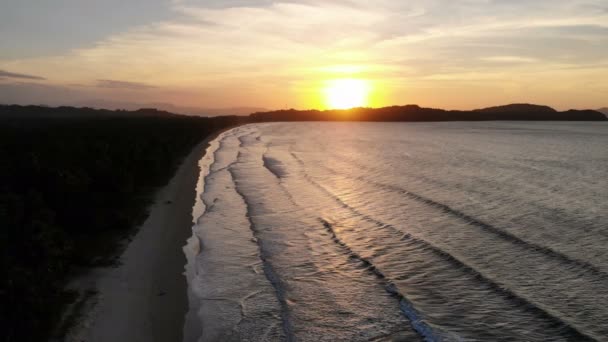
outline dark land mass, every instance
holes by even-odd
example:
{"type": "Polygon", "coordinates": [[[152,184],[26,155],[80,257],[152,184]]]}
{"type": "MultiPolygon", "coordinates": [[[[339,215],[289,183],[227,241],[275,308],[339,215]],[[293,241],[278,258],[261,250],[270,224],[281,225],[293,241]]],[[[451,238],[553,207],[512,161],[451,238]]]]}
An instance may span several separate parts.
{"type": "Polygon", "coordinates": [[[199,117],[178,115],[154,109],[124,110],[111,111],[88,108],[0,105],[0,234],[1,266],[4,274],[0,282],[0,325],[4,341],[28,341],[47,340],[63,309],[74,296],[63,289],[73,270],[111,263],[119,245],[147,216],[146,210],[156,190],[168,182],[182,158],[204,139],[215,132],[236,125],[255,122],[290,121],[427,121],[520,120],[582,120],[607,121],[606,115],[592,110],[559,112],[549,107],[529,105],[513,105],[470,111],[447,111],[410,105],[375,109],[359,108],[349,110],[307,111],[286,110],[253,114],[249,116],[199,117]]]}
{"type": "Polygon", "coordinates": [[[255,113],[251,115],[251,119],[255,122],[282,121],[380,121],[393,122],[476,121],[508,120],[516,121],[520,120],[531,121],[607,121],[606,116],[598,111],[588,110],[571,110],[560,112],[550,107],[526,104],[512,104],[510,105],[467,111],[446,110],[420,107],[416,105],[396,106],[380,108],[357,108],[345,110],[328,110],[324,111],[312,110],[283,110],[255,113]]]}
{"type": "Polygon", "coordinates": [[[3,341],[46,341],[61,315],[63,307],[74,298],[74,294],[63,290],[67,281],[75,270],[113,263],[120,244],[147,217],[147,209],[157,190],[166,184],[183,158],[206,137],[217,131],[244,122],[246,117],[227,117],[207,118],[182,116],[151,110],[128,112],[95,111],[88,109],[0,106],[0,241],[2,277],[0,281],[0,327],[3,341]]]}
{"type": "Polygon", "coordinates": [[[118,118],[129,117],[145,117],[149,118],[154,117],[160,118],[179,117],[180,115],[154,108],[144,108],[132,111],[122,110],[118,110],[96,109],[88,107],[84,107],[80,108],[64,106],[65,107],[30,106],[8,105],[0,105],[0,119],[17,119],[52,118],[99,118],[103,117],[107,118],[112,117],[118,118]]]}
{"type": "MultiPolygon", "coordinates": [[[[608,113],[608,108],[602,108],[598,110],[569,110],[561,112],[547,106],[528,104],[512,104],[508,105],[464,111],[421,107],[417,105],[395,106],[379,108],[363,108],[324,110],[297,110],[293,109],[262,112],[257,112],[249,115],[249,119],[239,118],[248,122],[301,121],[387,121],[391,122],[408,121],[488,121],[499,120],[522,121],[604,121],[608,120],[604,112],[608,113]]],[[[137,117],[178,117],[182,115],[154,108],[144,108],[132,111],[124,110],[112,110],[88,108],[5,105],[0,105],[0,119],[54,118],[67,118],[76,117],[80,118],[137,117]]],[[[219,120],[228,120],[237,116],[221,116],[215,118],[219,120]]]]}
{"type": "Polygon", "coordinates": [[[220,108],[198,107],[181,106],[163,102],[138,103],[134,102],[116,101],[97,99],[92,99],[90,100],[82,101],[75,104],[76,107],[85,107],[98,108],[113,109],[136,110],[142,108],[155,108],[159,110],[167,111],[173,113],[186,115],[209,116],[243,115],[247,115],[254,112],[262,111],[266,111],[267,109],[256,107],[242,107],[220,108]]]}
{"type": "MultiPolygon", "coordinates": [[[[394,106],[379,108],[357,108],[341,110],[295,110],[295,109],[258,112],[249,115],[249,122],[300,121],[380,121],[395,122],[406,121],[490,121],[498,120],[521,121],[607,121],[608,108],[602,108],[598,110],[577,110],[559,111],[547,106],[528,104],[511,104],[506,105],[466,111],[456,110],[449,110],[421,107],[417,105],[394,106]]],[[[110,110],[89,108],[5,105],[0,105],[0,119],[50,118],[63,118],[78,117],[82,118],[111,117],[176,117],[181,115],[154,108],[145,108],[132,111],[124,110],[110,110]]],[[[235,116],[221,116],[216,118],[229,118],[235,116]]]]}
{"type": "Polygon", "coordinates": [[[102,116],[167,116],[180,115],[214,117],[221,116],[233,116],[231,115],[245,116],[258,111],[263,111],[266,109],[254,107],[211,108],[182,107],[164,103],[151,103],[146,106],[130,103],[121,103],[98,101],[91,101],[92,106],[86,105],[77,107],[69,106],[56,107],[33,105],[24,106],[16,105],[4,105],[0,104],[0,116],[27,117],[60,117],[83,116],[91,117],[102,116]],[[117,107],[122,109],[104,109],[117,107]]]}

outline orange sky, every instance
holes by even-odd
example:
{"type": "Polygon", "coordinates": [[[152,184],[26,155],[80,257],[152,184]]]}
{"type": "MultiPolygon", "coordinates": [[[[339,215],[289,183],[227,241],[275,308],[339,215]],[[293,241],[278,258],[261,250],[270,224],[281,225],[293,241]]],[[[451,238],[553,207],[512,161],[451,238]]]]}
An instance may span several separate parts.
{"type": "Polygon", "coordinates": [[[0,33],[0,103],[83,104],[101,98],[110,106],[117,103],[171,103],[179,106],[202,107],[326,108],[331,106],[326,90],[327,84],[342,79],[358,80],[366,85],[367,106],[379,106],[413,103],[450,109],[466,109],[517,102],[548,104],[557,108],[599,108],[608,104],[608,4],[600,1],[537,1],[533,3],[501,0],[490,1],[474,0],[458,2],[439,0],[424,2],[385,0],[375,2],[352,0],[283,2],[255,1],[150,1],[147,12],[113,0],[95,10],[102,16],[107,9],[107,18],[125,13],[125,22],[109,23],[89,12],[87,21],[77,15],[86,8],[66,0],[62,0],[37,15],[26,6],[41,6],[32,0],[14,0],[4,5],[0,20],[14,20],[14,32],[0,33]],[[68,14],[60,12],[63,1],[71,7],[68,14]],[[37,30],[24,26],[39,23],[37,30]]]}

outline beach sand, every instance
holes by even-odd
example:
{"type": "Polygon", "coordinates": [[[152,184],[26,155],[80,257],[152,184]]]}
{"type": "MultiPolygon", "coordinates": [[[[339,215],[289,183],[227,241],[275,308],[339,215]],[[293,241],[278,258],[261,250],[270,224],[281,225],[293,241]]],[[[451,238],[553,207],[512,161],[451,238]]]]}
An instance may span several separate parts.
{"type": "Polygon", "coordinates": [[[138,341],[182,341],[184,318],[188,308],[187,283],[184,271],[186,260],[182,248],[192,233],[192,207],[195,201],[197,181],[200,173],[198,162],[202,158],[209,143],[221,132],[217,132],[198,144],[184,160],[169,183],[156,194],[155,202],[149,209],[149,216],[125,249],[120,259],[120,266],[90,270],[84,275],[73,281],[71,287],[82,293],[94,293],[83,306],[82,314],[66,337],[67,341],[105,342],[138,341]]]}

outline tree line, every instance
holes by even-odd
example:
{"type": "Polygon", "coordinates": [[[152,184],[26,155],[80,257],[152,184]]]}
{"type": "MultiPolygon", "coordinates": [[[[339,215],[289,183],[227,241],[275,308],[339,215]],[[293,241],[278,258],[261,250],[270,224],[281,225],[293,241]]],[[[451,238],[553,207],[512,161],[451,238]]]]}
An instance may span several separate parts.
{"type": "Polygon", "coordinates": [[[72,108],[73,115],[11,115],[0,108],[0,246],[3,275],[0,286],[2,334],[5,341],[35,341],[47,339],[65,305],[71,300],[72,294],[63,290],[73,270],[111,263],[120,241],[129,235],[147,216],[146,209],[153,197],[154,191],[168,182],[182,158],[207,136],[220,129],[241,123],[245,118],[235,117],[206,118],[182,116],[156,112],[115,112],[111,115],[78,115],[78,110],[72,108]]]}

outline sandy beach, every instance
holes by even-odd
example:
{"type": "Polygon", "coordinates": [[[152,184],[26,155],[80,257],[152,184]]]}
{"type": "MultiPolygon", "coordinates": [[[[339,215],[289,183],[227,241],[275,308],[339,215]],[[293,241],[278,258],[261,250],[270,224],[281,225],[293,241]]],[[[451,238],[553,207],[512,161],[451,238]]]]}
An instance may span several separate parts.
{"type": "Polygon", "coordinates": [[[187,282],[183,272],[186,259],[182,250],[187,238],[192,235],[192,207],[195,201],[197,180],[200,172],[197,162],[203,157],[208,144],[222,132],[217,132],[198,144],[183,161],[168,184],[157,193],[153,204],[149,209],[149,216],[128,245],[120,258],[120,267],[94,269],[73,281],[71,287],[78,289],[82,293],[95,293],[85,302],[82,316],[68,334],[66,341],[85,341],[89,342],[116,341],[182,341],[184,317],[187,311],[187,282]]]}

